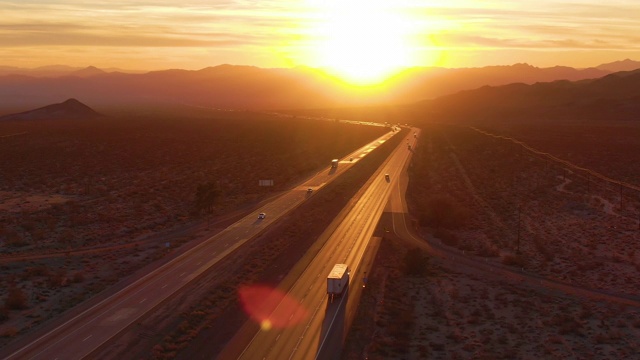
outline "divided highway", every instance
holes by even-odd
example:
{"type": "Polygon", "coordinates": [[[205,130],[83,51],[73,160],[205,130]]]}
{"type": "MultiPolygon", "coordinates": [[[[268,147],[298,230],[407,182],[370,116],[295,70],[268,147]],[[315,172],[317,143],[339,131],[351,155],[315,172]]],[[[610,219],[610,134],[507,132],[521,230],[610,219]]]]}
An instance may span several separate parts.
{"type": "MultiPolygon", "coordinates": [[[[265,228],[296,207],[312,195],[307,192],[308,187],[317,190],[335,178],[375,148],[397,133],[391,132],[348,155],[342,160],[337,168],[327,168],[308,179],[294,189],[278,197],[253,213],[235,223],[221,232],[182,254],[161,267],[134,282],[125,288],[68,320],[50,332],[17,349],[9,346],[0,354],[3,359],[81,359],[87,357],[160,303],[181,289],[192,280],[251,239],[263,232],[265,228]],[[257,219],[260,212],[266,213],[265,219],[257,219]]],[[[366,229],[375,227],[373,220],[356,225],[366,229]]],[[[382,193],[378,190],[373,196],[377,197],[386,196],[386,192],[382,193]]],[[[341,245],[335,251],[345,251],[345,246],[341,245]]],[[[351,258],[345,258],[344,261],[356,261],[351,258]]],[[[355,243],[351,246],[363,246],[355,243]]]]}
{"type": "Polygon", "coordinates": [[[273,308],[269,319],[289,319],[286,325],[280,328],[258,328],[250,322],[244,326],[218,358],[222,359],[331,359],[339,357],[344,334],[347,329],[347,319],[355,313],[362,286],[362,280],[368,270],[361,262],[369,245],[376,227],[390,196],[391,191],[396,187],[402,171],[412,155],[408,145],[415,146],[416,138],[412,133],[406,142],[401,142],[378,172],[374,175],[363,195],[332,234],[319,252],[290,289],[279,289],[288,294],[286,300],[273,308]],[[350,283],[348,293],[330,303],[326,291],[326,278],[335,263],[346,263],[351,270],[350,283]],[[299,311],[309,314],[303,321],[299,322],[299,311]],[[299,306],[294,308],[290,306],[291,299],[295,300],[299,306]],[[245,346],[238,346],[238,342],[247,341],[245,346]],[[254,336],[246,336],[251,332],[254,336]]]}

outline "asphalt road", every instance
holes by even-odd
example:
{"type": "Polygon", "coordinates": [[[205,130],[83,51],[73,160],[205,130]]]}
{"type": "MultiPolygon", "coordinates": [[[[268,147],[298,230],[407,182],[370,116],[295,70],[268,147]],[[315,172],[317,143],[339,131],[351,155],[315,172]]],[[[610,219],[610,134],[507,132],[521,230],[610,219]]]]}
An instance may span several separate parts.
{"type": "Polygon", "coordinates": [[[262,232],[265,228],[296,207],[314,193],[307,193],[308,188],[319,190],[379,145],[396,133],[390,132],[342,159],[338,167],[333,169],[328,167],[305,181],[294,189],[281,195],[253,213],[235,223],[226,229],[137,280],[130,285],[78,314],[70,317],[59,326],[45,334],[37,335],[20,343],[7,346],[0,355],[4,359],[81,359],[87,357],[160,303],[182,289],[185,285],[238,248],[262,232]],[[260,212],[267,213],[266,219],[257,219],[260,212]]]}
{"type": "MultiPolygon", "coordinates": [[[[278,289],[280,293],[286,294],[281,301],[272,305],[264,319],[249,320],[221,353],[218,359],[334,359],[339,357],[344,336],[348,328],[349,320],[356,311],[364,277],[370,266],[371,261],[363,261],[366,257],[367,249],[371,247],[373,233],[388,201],[392,189],[397,186],[400,175],[412,154],[405,142],[401,142],[378,172],[374,174],[369,186],[340,224],[333,232],[322,248],[290,288],[278,289]],[[330,302],[326,292],[326,278],[335,263],[346,263],[350,269],[350,284],[348,292],[330,302]],[[389,174],[389,180],[386,179],[385,174],[389,174]]],[[[412,133],[406,141],[412,145],[416,142],[412,133]]]]}

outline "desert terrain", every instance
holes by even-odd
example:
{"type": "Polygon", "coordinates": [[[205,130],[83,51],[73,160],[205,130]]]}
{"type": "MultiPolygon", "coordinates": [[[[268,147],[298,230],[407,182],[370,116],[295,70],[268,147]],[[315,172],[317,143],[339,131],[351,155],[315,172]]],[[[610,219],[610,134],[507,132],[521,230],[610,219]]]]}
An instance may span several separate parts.
{"type": "Polygon", "coordinates": [[[176,254],[179,248],[220,229],[267,198],[292,186],[306,176],[329,164],[332,158],[340,157],[377,137],[387,130],[381,127],[364,127],[325,121],[298,121],[248,112],[207,112],[200,110],[178,117],[172,114],[150,116],[112,117],[91,120],[9,121],[0,123],[0,255],[1,277],[0,344],[6,344],[116,283],[125,283],[136,271],[157,260],[161,262],[176,254]],[[218,193],[211,208],[196,208],[197,187],[213,183],[218,193]],[[260,179],[274,179],[274,186],[270,188],[258,187],[260,179]]]}
{"type": "MultiPolygon", "coordinates": [[[[385,129],[303,118],[310,114],[333,118],[347,115],[364,120],[372,113],[377,120],[418,124],[423,131],[409,170],[408,204],[415,233],[428,242],[482,264],[481,272],[416,249],[386,233],[357,318],[345,346],[344,358],[505,358],[626,358],[638,352],[640,256],[635,249],[640,238],[640,191],[639,187],[640,127],[635,121],[605,119],[601,115],[563,120],[561,114],[533,121],[534,114],[515,116],[489,121],[467,109],[449,124],[425,121],[425,113],[416,108],[385,106],[376,108],[300,111],[289,117],[238,111],[212,111],[195,108],[185,117],[166,111],[164,115],[117,116],[81,121],[7,121],[0,123],[0,257],[1,275],[0,347],[37,331],[77,304],[98,299],[105,289],[114,289],[221,229],[251,209],[337,158],[380,135],[385,129]],[[198,202],[199,194],[209,188],[215,197],[211,207],[198,202]],[[549,281],[586,291],[582,293],[549,286],[549,281]],[[274,179],[274,188],[258,187],[260,179],[274,179]],[[508,269],[519,276],[509,277],[490,269],[508,269]]],[[[393,144],[356,165],[360,168],[316,195],[300,210],[264,234],[251,245],[217,267],[128,330],[100,353],[100,358],[213,358],[247,318],[236,302],[238,284],[259,282],[278,283],[300,260],[312,255],[316,238],[357,192],[393,144]]],[[[567,106],[565,114],[580,115],[584,108],[567,106]]]]}
{"type": "Polygon", "coordinates": [[[383,243],[367,290],[372,296],[364,296],[358,317],[349,336],[343,358],[347,359],[498,358],[508,359],[567,358],[603,359],[632,357],[640,347],[637,337],[640,327],[640,294],[636,285],[640,280],[640,259],[636,251],[640,238],[640,199],[636,166],[640,152],[639,125],[634,123],[585,122],[568,124],[503,122],[470,126],[438,124],[426,125],[410,169],[410,182],[407,197],[416,226],[415,230],[423,239],[485,264],[484,271],[470,270],[468,266],[434,257],[424,251],[418,260],[411,256],[418,251],[390,235],[383,243]],[[588,290],[585,295],[546,287],[544,279],[588,290]],[[500,276],[490,270],[506,267],[516,273],[516,277],[500,276]],[[609,300],[603,301],[600,294],[610,295],[609,300]]]}

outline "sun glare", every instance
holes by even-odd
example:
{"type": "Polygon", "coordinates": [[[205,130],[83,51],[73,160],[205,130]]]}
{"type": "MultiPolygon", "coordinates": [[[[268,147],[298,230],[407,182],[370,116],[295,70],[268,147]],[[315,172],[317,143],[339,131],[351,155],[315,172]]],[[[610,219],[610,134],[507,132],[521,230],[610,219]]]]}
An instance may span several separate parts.
{"type": "Polygon", "coordinates": [[[312,36],[318,40],[314,50],[315,63],[348,82],[359,85],[378,83],[401,68],[411,65],[412,51],[410,40],[412,21],[393,6],[393,2],[374,0],[309,0],[317,9],[319,16],[317,25],[313,30],[312,36]]]}

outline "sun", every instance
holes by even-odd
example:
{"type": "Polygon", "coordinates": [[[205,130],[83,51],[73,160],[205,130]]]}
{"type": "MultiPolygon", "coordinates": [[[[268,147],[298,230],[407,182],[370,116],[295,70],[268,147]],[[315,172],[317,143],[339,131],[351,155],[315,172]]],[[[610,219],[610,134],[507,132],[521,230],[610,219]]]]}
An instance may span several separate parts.
{"type": "Polygon", "coordinates": [[[316,40],[313,53],[313,63],[348,82],[358,85],[364,85],[378,83],[400,69],[411,65],[412,55],[412,45],[410,40],[412,20],[393,6],[393,1],[363,0],[311,0],[318,8],[318,19],[312,35],[316,40]]]}

